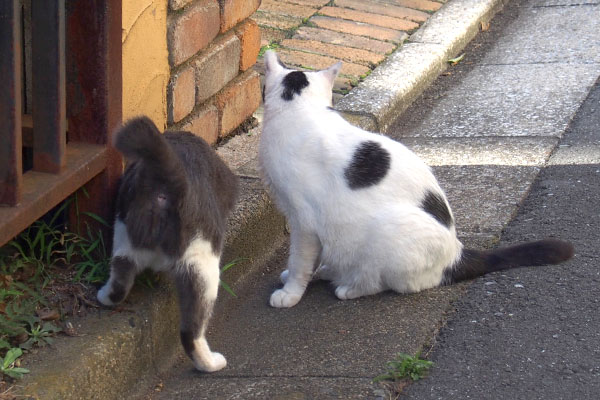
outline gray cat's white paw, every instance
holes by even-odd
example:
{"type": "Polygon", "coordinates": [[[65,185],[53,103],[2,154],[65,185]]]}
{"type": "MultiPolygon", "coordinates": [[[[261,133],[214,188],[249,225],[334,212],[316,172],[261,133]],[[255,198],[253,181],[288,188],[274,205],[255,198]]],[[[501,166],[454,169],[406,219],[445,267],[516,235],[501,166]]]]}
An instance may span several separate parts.
{"type": "Polygon", "coordinates": [[[110,292],[110,287],[107,283],[98,291],[97,296],[97,298],[100,303],[106,306],[111,306],[116,305],[110,300],[109,296],[110,292]]]}
{"type": "Polygon", "coordinates": [[[194,363],[196,368],[197,369],[204,372],[215,372],[220,370],[226,367],[227,363],[226,359],[221,353],[215,352],[210,352],[211,360],[206,360],[207,362],[200,364],[198,363],[194,363]]]}
{"type": "Polygon", "coordinates": [[[285,284],[287,281],[289,274],[289,270],[285,269],[287,270],[282,271],[282,273],[280,275],[280,279],[283,284],[285,284]]]}
{"type": "Polygon", "coordinates": [[[283,289],[278,289],[271,295],[270,300],[270,306],[278,308],[288,308],[293,306],[297,304],[300,300],[302,296],[297,294],[289,293],[283,289]]]}

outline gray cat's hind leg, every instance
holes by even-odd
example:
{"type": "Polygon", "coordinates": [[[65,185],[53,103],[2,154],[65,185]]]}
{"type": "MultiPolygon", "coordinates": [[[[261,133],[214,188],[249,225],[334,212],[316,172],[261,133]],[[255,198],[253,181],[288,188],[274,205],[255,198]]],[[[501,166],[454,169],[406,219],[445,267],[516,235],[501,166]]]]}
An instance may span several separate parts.
{"type": "Polygon", "coordinates": [[[134,282],[135,277],[137,273],[141,268],[136,264],[134,251],[131,245],[125,224],[121,220],[117,218],[114,225],[113,246],[113,256],[111,260],[110,276],[108,282],[97,292],[97,298],[100,303],[107,306],[111,306],[123,301],[128,294],[134,282]]]}
{"type": "Polygon", "coordinates": [[[219,281],[219,257],[212,252],[211,244],[198,238],[189,246],[180,263],[174,271],[180,309],[180,338],[185,351],[199,371],[213,372],[224,368],[227,364],[225,357],[219,353],[211,351],[206,339],[205,334],[217,296],[219,281]]]}
{"type": "Polygon", "coordinates": [[[111,268],[110,277],[106,284],[98,291],[97,298],[102,305],[111,306],[117,304],[124,300],[133,285],[136,274],[138,269],[134,261],[125,256],[117,256],[112,258],[111,263],[111,268]]]}

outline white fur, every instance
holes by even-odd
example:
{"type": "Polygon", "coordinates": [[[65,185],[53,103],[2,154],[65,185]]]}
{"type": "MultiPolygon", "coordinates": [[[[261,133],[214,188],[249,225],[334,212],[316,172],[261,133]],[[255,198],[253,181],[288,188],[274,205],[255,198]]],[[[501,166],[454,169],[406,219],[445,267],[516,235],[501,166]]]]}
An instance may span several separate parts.
{"type": "Polygon", "coordinates": [[[350,299],[391,289],[400,292],[415,292],[441,284],[444,269],[450,267],[460,256],[462,246],[456,237],[454,226],[448,229],[420,208],[426,192],[443,193],[429,167],[405,146],[384,136],[364,131],[351,125],[339,115],[326,107],[331,104],[331,88],[340,66],[337,64],[324,71],[306,73],[310,85],[290,101],[281,99],[283,77],[291,71],[279,65],[275,54],[269,51],[265,56],[265,112],[259,154],[263,177],[277,205],[287,218],[291,229],[291,245],[287,273],[282,274],[283,288],[274,292],[270,302],[273,307],[291,307],[299,301],[319,262],[327,266],[318,270],[317,277],[331,280],[336,287],[336,295],[341,299],[350,299]],[[382,181],[372,187],[351,190],[343,175],[358,145],[366,140],[378,142],[391,156],[391,168],[382,181]]]}
{"type": "MultiPolygon", "coordinates": [[[[213,253],[212,246],[210,242],[199,236],[191,242],[184,253],[178,266],[180,268],[192,268],[199,273],[199,279],[201,279],[205,289],[203,293],[203,301],[207,304],[211,304],[216,300],[219,286],[219,278],[220,272],[219,268],[220,256],[213,253]]],[[[204,329],[194,341],[195,347],[192,357],[195,367],[199,370],[207,372],[213,372],[222,369],[227,365],[226,358],[220,353],[211,351],[205,337],[204,329]]]]}
{"type": "MultiPolygon", "coordinates": [[[[133,261],[135,265],[141,268],[149,267],[158,272],[167,270],[175,261],[160,251],[156,251],[144,249],[134,248],[132,245],[124,222],[117,218],[114,225],[113,246],[112,257],[122,257],[127,258],[133,261]]],[[[116,305],[109,298],[110,293],[113,283],[113,277],[111,273],[110,278],[101,289],[97,292],[97,298],[103,305],[110,306],[116,305]]],[[[139,269],[136,274],[142,271],[139,269]]]]}
{"type": "MultiPolygon", "coordinates": [[[[219,268],[220,256],[213,253],[211,243],[203,238],[198,237],[191,241],[183,255],[179,261],[167,256],[161,251],[136,248],[132,246],[125,224],[117,218],[114,225],[113,248],[113,257],[117,256],[131,259],[140,268],[150,267],[155,271],[166,271],[174,265],[178,268],[193,268],[205,289],[203,293],[203,300],[207,305],[212,303],[216,300],[218,291],[220,270],[219,268]]],[[[211,351],[205,337],[205,333],[203,330],[198,337],[194,339],[195,351],[192,356],[195,367],[201,371],[210,372],[218,371],[227,365],[226,359],[222,354],[211,351]]],[[[102,304],[109,306],[115,305],[109,298],[111,288],[113,283],[112,276],[98,292],[97,297],[102,304]]]]}
{"type": "Polygon", "coordinates": [[[181,265],[193,266],[200,274],[203,280],[205,286],[204,297],[206,301],[213,301],[217,298],[217,294],[219,286],[219,281],[220,269],[219,271],[220,256],[213,253],[211,243],[200,237],[191,241],[181,260],[181,265]]]}

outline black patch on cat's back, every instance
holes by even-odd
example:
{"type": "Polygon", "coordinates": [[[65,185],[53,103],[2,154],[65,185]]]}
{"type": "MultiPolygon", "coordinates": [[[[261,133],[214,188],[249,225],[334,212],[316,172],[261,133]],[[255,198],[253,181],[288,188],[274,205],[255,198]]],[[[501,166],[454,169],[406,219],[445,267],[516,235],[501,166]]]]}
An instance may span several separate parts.
{"type": "Polygon", "coordinates": [[[282,82],[284,89],[282,94],[282,98],[287,101],[292,101],[294,94],[300,94],[302,90],[309,85],[309,83],[305,73],[301,71],[293,71],[285,76],[282,82]]]}
{"type": "Polygon", "coordinates": [[[430,215],[443,225],[448,228],[453,224],[453,219],[449,209],[446,203],[441,195],[428,191],[423,199],[421,203],[421,208],[430,215]]]}
{"type": "Polygon", "coordinates": [[[390,168],[391,162],[391,157],[388,151],[375,141],[364,141],[355,150],[351,162],[344,171],[344,175],[350,188],[354,190],[372,186],[380,182],[387,174],[390,168]]]}

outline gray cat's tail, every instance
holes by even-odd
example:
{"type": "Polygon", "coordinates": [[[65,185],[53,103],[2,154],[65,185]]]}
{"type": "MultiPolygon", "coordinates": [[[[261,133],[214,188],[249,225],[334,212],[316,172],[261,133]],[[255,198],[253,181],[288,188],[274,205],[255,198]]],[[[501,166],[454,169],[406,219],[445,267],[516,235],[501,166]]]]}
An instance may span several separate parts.
{"type": "Polygon", "coordinates": [[[155,179],[164,181],[172,190],[177,191],[184,190],[186,183],[184,169],[179,158],[155,125],[148,117],[142,116],[130,120],[123,125],[116,133],[114,139],[114,145],[128,160],[143,163],[144,170],[151,173],[155,179]]]}
{"type": "Polygon", "coordinates": [[[445,271],[442,284],[446,285],[475,278],[492,272],[527,266],[538,266],[561,263],[574,256],[574,248],[571,243],[556,239],[548,239],[524,243],[502,248],[486,251],[463,249],[460,259],[450,268],[445,271]]]}

